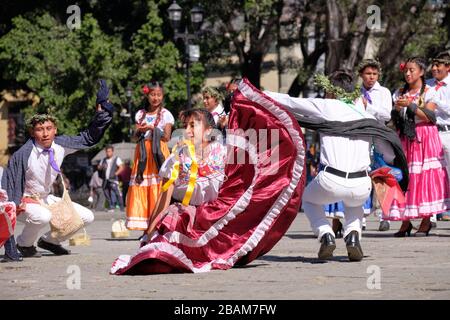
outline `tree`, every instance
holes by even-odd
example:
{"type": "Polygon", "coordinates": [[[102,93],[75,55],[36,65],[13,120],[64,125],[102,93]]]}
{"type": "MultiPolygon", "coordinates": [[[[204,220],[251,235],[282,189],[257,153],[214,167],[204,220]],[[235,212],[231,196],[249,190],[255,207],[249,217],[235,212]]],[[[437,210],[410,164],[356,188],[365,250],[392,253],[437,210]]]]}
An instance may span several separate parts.
{"type": "MultiPolygon", "coordinates": [[[[2,76],[2,88],[23,89],[36,93],[42,99],[36,108],[28,107],[24,111],[27,116],[36,112],[51,112],[58,118],[60,133],[74,134],[84,127],[91,115],[95,104],[96,82],[98,78],[106,78],[111,87],[111,99],[120,113],[121,105],[126,100],[125,89],[129,84],[134,88],[133,97],[135,105],[140,105],[142,100],[141,88],[143,84],[153,79],[157,79],[165,84],[167,106],[176,116],[186,100],[186,87],[179,52],[170,39],[162,30],[163,21],[160,17],[165,13],[167,1],[147,0],[145,4],[146,12],[145,22],[136,31],[133,22],[126,26],[125,19],[120,20],[122,24],[115,29],[107,23],[106,14],[111,11],[101,9],[110,4],[103,1],[87,4],[82,0],[82,16],[80,29],[69,30],[65,24],[66,12],[61,9],[61,3],[54,2],[41,8],[30,11],[24,10],[24,14],[13,18],[10,25],[3,25],[5,32],[0,38],[0,72],[2,76]],[[103,31],[94,15],[88,12],[96,12],[105,25],[109,35],[103,31]],[[123,30],[133,33],[131,38],[124,40],[123,30]]],[[[114,122],[104,139],[111,142],[120,141],[129,130],[120,117],[114,117],[114,122]]],[[[193,64],[192,69],[192,87],[194,92],[200,90],[204,77],[204,68],[199,64],[193,64]]],[[[133,1],[133,6],[142,7],[142,1],[133,1]]]]}
{"type": "Polygon", "coordinates": [[[280,0],[247,0],[243,1],[237,0],[226,0],[222,1],[202,1],[203,5],[206,9],[207,16],[214,31],[215,37],[217,42],[214,47],[218,51],[226,51],[229,47],[230,41],[233,46],[232,50],[234,51],[239,59],[240,69],[242,76],[247,77],[256,87],[260,87],[261,70],[265,56],[276,41],[277,27],[283,6],[284,1],[280,0]]]}
{"type": "Polygon", "coordinates": [[[402,77],[398,70],[398,65],[406,56],[417,55],[429,56],[444,49],[449,40],[446,22],[448,18],[439,19],[438,14],[445,11],[449,17],[448,8],[438,8],[431,6],[428,0],[415,0],[393,1],[381,0],[376,2],[381,11],[382,30],[370,30],[366,25],[368,15],[366,10],[372,3],[368,1],[344,0],[333,0],[329,1],[305,1],[305,7],[300,30],[300,44],[304,58],[302,66],[288,93],[293,96],[297,96],[308,87],[308,81],[316,70],[319,58],[324,53],[326,57],[325,70],[326,74],[339,68],[354,72],[358,63],[363,59],[370,37],[378,42],[378,50],[373,53],[373,57],[378,57],[383,67],[383,83],[389,87],[394,88],[398,84],[402,77]],[[308,34],[312,29],[314,33],[315,44],[313,52],[308,52],[308,34]]]}
{"type": "Polygon", "coordinates": [[[41,102],[36,109],[29,107],[24,111],[28,115],[37,112],[48,112],[53,114],[58,118],[60,133],[74,134],[87,123],[93,112],[95,105],[96,82],[98,78],[106,78],[111,82],[112,88],[111,102],[115,103],[119,102],[118,92],[123,92],[122,81],[127,78],[128,72],[125,66],[130,54],[121,48],[120,39],[103,34],[94,18],[89,14],[84,16],[81,29],[71,31],[48,14],[45,13],[37,16],[17,17],[13,19],[13,29],[0,39],[0,64],[3,68],[2,76],[17,87],[37,93],[41,98],[41,102]]]}

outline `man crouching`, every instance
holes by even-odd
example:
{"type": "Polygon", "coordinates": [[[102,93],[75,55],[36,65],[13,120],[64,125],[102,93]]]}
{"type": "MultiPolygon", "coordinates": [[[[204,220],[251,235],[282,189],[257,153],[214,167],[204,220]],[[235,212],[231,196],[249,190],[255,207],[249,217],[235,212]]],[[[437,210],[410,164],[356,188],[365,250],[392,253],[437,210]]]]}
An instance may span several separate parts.
{"type": "MultiPolygon", "coordinates": [[[[31,138],[17,151],[13,154],[3,175],[1,183],[2,187],[7,190],[9,198],[19,207],[17,220],[25,224],[23,231],[17,238],[17,248],[23,257],[37,257],[41,256],[34,245],[42,228],[48,225],[51,218],[51,212],[41,204],[50,205],[62,199],[51,194],[51,187],[60,173],[60,168],[65,156],[78,150],[91,147],[98,143],[112,121],[113,107],[108,100],[109,91],[105,81],[101,80],[99,90],[97,94],[97,102],[96,113],[87,128],[76,136],[57,136],[57,122],[54,116],[46,114],[36,114],[27,122],[31,138]]],[[[50,232],[46,232],[37,242],[38,247],[52,252],[56,255],[68,255],[70,251],[62,247],[59,240],[52,237],[50,232]]],[[[78,204],[73,203],[75,209],[85,225],[92,223],[94,219],[92,211],[78,204]]],[[[14,236],[8,240],[9,245],[5,245],[5,257],[15,261],[20,261],[20,255],[14,251],[14,236]]]]}

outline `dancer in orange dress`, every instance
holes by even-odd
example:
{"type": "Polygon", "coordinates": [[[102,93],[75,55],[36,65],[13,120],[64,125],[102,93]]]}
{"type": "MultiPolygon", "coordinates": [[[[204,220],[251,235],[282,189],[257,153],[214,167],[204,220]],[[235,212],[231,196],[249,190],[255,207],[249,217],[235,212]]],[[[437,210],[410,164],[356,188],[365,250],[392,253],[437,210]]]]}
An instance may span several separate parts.
{"type": "Polygon", "coordinates": [[[135,117],[137,134],[140,136],[135,152],[134,163],[127,198],[126,212],[127,216],[126,227],[131,230],[147,230],[150,216],[154,208],[159,195],[161,191],[161,180],[158,175],[159,169],[162,164],[170,154],[167,143],[170,139],[174,118],[170,111],[164,108],[164,90],[161,83],[153,81],[143,87],[143,92],[147,97],[145,109],[138,110],[135,117]]]}

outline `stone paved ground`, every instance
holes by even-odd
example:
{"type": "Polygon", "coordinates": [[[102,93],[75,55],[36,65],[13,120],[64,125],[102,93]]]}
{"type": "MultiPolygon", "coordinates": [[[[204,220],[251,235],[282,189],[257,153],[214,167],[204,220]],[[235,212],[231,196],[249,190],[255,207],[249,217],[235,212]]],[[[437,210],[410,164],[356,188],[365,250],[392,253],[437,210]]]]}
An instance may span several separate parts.
{"type": "MultiPolygon", "coordinates": [[[[107,213],[101,212],[96,214],[96,221],[86,229],[93,240],[90,247],[71,247],[73,255],[59,257],[44,253],[43,258],[30,258],[20,263],[0,263],[0,299],[189,299],[362,299],[450,299],[450,222],[438,221],[438,228],[432,230],[431,236],[420,238],[393,238],[392,234],[399,228],[399,222],[393,223],[390,232],[377,232],[378,222],[374,217],[369,217],[368,230],[364,233],[363,248],[366,257],[360,262],[348,263],[343,239],[338,239],[334,260],[326,262],[316,260],[319,244],[313,237],[304,214],[299,214],[287,233],[270,252],[247,266],[226,271],[216,271],[200,274],[177,274],[142,276],[109,276],[109,268],[116,257],[121,254],[133,254],[137,248],[138,232],[133,232],[130,239],[116,240],[110,238],[111,218],[107,213]],[[68,267],[76,264],[81,269],[81,290],[67,289],[68,267]],[[370,281],[376,275],[379,269],[381,289],[372,288],[375,282],[370,281]]],[[[18,233],[23,228],[20,223],[17,228],[18,233]]]]}

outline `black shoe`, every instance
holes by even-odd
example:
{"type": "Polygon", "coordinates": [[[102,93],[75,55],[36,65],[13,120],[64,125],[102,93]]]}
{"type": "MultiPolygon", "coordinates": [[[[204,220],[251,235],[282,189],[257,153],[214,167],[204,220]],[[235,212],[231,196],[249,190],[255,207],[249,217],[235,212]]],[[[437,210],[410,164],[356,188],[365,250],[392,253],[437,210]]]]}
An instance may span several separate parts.
{"type": "Polygon", "coordinates": [[[415,238],[416,237],[420,237],[429,236],[429,233],[432,228],[432,224],[431,222],[427,230],[422,231],[421,232],[420,227],[418,231],[414,233],[415,238]]]}
{"type": "Polygon", "coordinates": [[[0,262],[18,262],[23,261],[23,258],[21,254],[17,249],[16,244],[14,237],[15,236],[11,236],[5,243],[4,245],[5,249],[5,254],[3,260],[0,262]]]}
{"type": "Polygon", "coordinates": [[[330,258],[333,256],[333,251],[335,250],[336,246],[335,240],[334,236],[330,233],[325,233],[322,237],[320,242],[322,243],[318,253],[318,258],[322,260],[330,258]]]}
{"type": "Polygon", "coordinates": [[[378,230],[381,231],[388,231],[390,229],[390,225],[388,221],[380,221],[379,228],[378,230]]]}
{"type": "Polygon", "coordinates": [[[361,261],[363,258],[363,253],[359,240],[359,235],[357,231],[351,231],[345,238],[346,246],[348,254],[348,256],[350,261],[361,261]]]}
{"type": "Polygon", "coordinates": [[[410,221],[409,224],[406,230],[404,231],[399,231],[395,233],[394,232],[394,237],[406,237],[406,235],[410,236],[411,235],[411,231],[413,227],[412,223],[410,221]]]}
{"type": "Polygon", "coordinates": [[[342,238],[343,236],[343,226],[340,220],[336,218],[332,220],[332,227],[334,234],[335,232],[336,238],[342,238]]]}
{"type": "Polygon", "coordinates": [[[17,248],[24,258],[28,258],[31,257],[35,258],[39,258],[43,255],[39,252],[38,252],[35,246],[25,247],[19,246],[17,243],[17,248]]]}
{"type": "Polygon", "coordinates": [[[38,247],[51,252],[55,254],[56,255],[68,255],[71,253],[70,250],[68,250],[64,248],[60,245],[56,245],[45,241],[41,237],[38,241],[37,246],[38,244],[38,247]]]}

